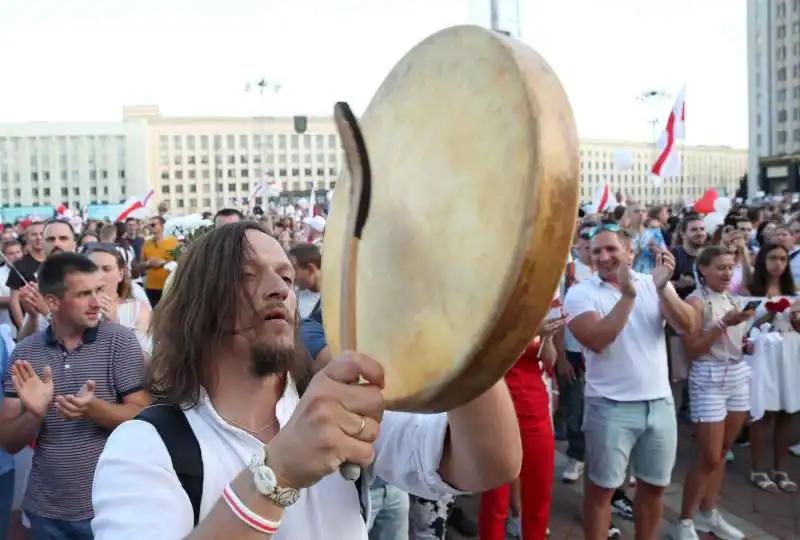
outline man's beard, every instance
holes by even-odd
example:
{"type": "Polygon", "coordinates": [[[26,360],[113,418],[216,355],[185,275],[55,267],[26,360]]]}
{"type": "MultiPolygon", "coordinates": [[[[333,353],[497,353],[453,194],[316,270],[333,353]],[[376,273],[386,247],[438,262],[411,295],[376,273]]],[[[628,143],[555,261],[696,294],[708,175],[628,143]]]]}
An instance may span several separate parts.
{"type": "Polygon", "coordinates": [[[285,346],[281,346],[269,344],[253,344],[250,349],[251,353],[251,365],[254,374],[259,377],[264,377],[275,374],[281,374],[289,371],[295,358],[296,351],[294,345],[285,346]]]}

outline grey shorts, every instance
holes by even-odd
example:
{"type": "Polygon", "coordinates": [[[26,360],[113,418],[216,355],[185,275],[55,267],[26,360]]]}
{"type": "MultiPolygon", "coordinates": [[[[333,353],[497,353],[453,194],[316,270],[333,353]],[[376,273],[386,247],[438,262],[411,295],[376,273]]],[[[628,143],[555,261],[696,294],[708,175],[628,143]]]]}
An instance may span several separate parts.
{"type": "Polygon", "coordinates": [[[626,402],[615,401],[605,398],[585,397],[583,429],[586,443],[586,472],[593,484],[606,489],[616,489],[626,483],[628,467],[636,478],[651,485],[665,487],[669,485],[676,458],[677,440],[677,424],[673,398],[671,397],[648,401],[626,402]]]}

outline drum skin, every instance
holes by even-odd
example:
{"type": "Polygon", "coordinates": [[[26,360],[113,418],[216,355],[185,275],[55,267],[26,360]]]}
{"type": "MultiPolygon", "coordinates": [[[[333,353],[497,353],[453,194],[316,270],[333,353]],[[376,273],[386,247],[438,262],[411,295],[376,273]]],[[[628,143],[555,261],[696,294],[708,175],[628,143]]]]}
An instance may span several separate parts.
{"type": "MultiPolygon", "coordinates": [[[[559,80],[544,59],[526,45],[480,27],[460,26],[442,30],[416,45],[390,72],[360,120],[372,168],[371,210],[360,243],[357,276],[357,350],[381,362],[385,371],[385,397],[388,409],[424,412],[447,411],[471,401],[497,383],[529,343],[547,312],[561,276],[572,241],[579,200],[579,144],[571,107],[559,80]]],[[[326,337],[334,355],[340,353],[339,318],[345,222],[348,209],[348,171],[339,176],[324,237],[322,305],[326,337]]]]}

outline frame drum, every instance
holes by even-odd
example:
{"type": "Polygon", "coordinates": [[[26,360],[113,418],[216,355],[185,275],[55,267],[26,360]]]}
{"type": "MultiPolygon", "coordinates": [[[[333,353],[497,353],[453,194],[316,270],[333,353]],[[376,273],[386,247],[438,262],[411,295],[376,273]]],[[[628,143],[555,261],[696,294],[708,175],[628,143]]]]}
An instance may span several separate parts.
{"type": "MultiPolygon", "coordinates": [[[[549,307],[563,271],[572,240],[579,201],[579,146],[572,111],[560,82],[548,64],[528,46],[481,27],[459,26],[440,31],[415,46],[390,72],[359,121],[369,154],[372,176],[370,213],[361,237],[356,278],[357,349],[381,362],[385,371],[385,397],[388,409],[427,412],[445,411],[464,404],[489,389],[510,368],[536,332],[549,307]]],[[[349,178],[346,169],[338,178],[324,240],[322,303],[325,332],[333,354],[340,354],[339,317],[349,178]]]]}

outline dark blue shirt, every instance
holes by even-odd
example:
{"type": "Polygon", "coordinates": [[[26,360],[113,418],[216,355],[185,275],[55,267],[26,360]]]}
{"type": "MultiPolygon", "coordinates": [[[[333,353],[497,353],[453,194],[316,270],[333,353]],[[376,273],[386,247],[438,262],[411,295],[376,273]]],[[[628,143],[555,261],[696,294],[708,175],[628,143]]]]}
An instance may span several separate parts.
{"type": "Polygon", "coordinates": [[[302,343],[308,351],[312,359],[315,360],[319,354],[327,345],[323,327],[321,323],[309,317],[300,321],[300,337],[302,343]]]}
{"type": "MultiPolygon", "coordinates": [[[[311,356],[312,360],[315,360],[319,354],[327,345],[327,343],[322,322],[322,316],[319,302],[308,316],[308,318],[302,319],[300,323],[300,335],[301,341],[311,356]]],[[[371,487],[372,489],[384,487],[388,484],[380,477],[376,477],[371,487]]]]}

